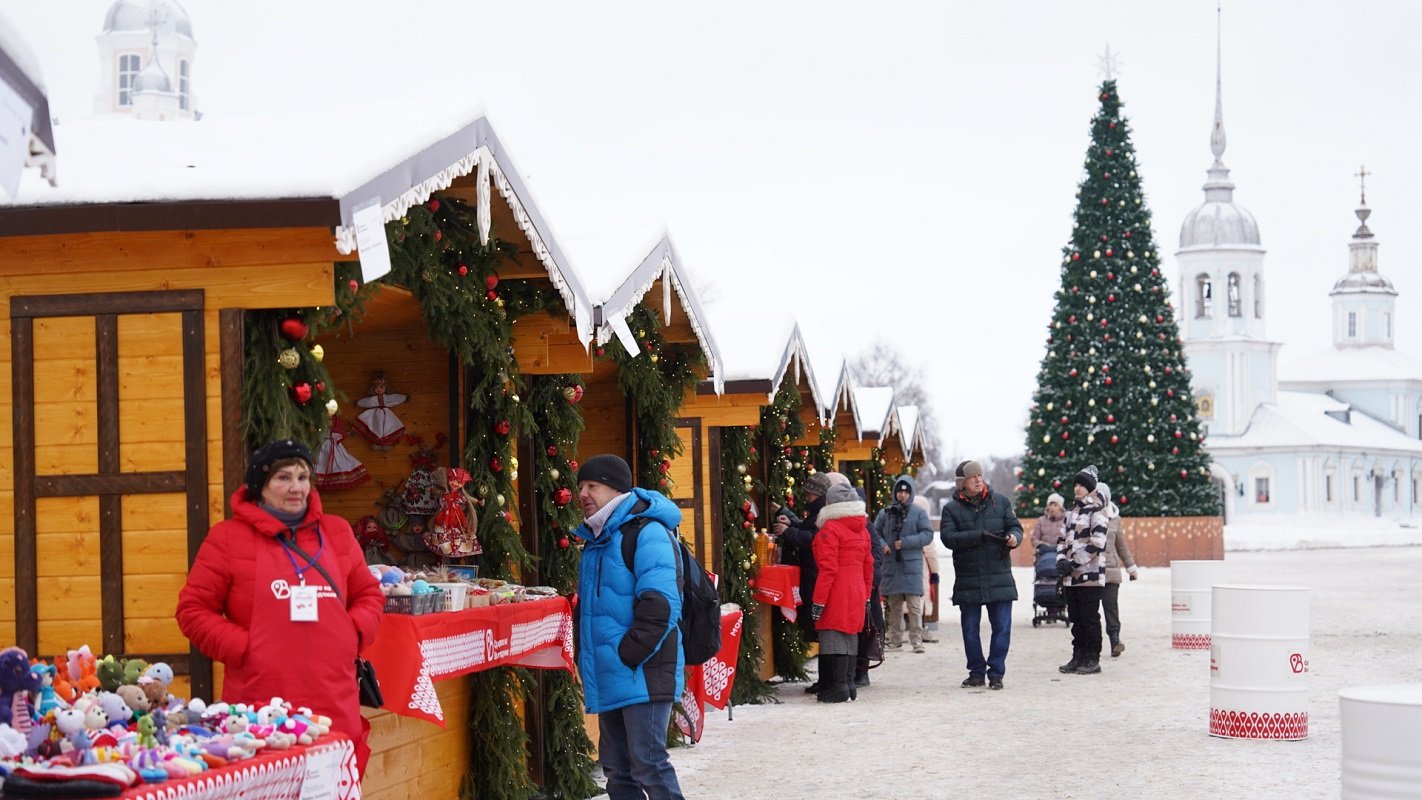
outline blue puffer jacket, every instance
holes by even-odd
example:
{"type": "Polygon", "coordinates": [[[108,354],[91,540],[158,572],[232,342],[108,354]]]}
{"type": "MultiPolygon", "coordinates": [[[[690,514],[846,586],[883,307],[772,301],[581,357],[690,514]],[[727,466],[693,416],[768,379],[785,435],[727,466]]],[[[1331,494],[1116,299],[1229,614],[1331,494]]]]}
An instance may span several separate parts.
{"type": "Polygon", "coordinates": [[[613,512],[597,537],[584,523],[572,533],[586,542],[581,561],[578,601],[578,665],[587,713],[601,713],[637,703],[678,700],[683,688],[683,656],[677,624],[681,616],[681,596],[676,582],[677,555],[668,532],[679,524],[683,515],[674,503],[659,493],[635,487],[613,512]],[[636,575],[628,570],[622,555],[622,528],[630,519],[643,517],[648,520],[638,535],[634,560],[636,575]]]}

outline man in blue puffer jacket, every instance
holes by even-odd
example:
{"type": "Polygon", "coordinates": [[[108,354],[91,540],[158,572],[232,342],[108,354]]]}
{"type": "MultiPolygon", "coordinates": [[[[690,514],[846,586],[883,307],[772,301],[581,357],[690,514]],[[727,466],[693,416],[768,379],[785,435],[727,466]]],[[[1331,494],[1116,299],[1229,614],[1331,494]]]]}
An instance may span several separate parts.
{"type": "Polygon", "coordinates": [[[586,521],[572,533],[584,542],[578,596],[578,664],[587,712],[599,714],[599,759],[606,777],[608,798],[683,798],[665,747],[672,704],[683,693],[684,667],[678,623],[681,617],[681,595],[677,578],[679,552],[672,537],[683,516],[675,504],[659,493],[635,488],[628,463],[615,455],[601,454],[587,459],[578,470],[578,499],[586,521]],[[630,571],[623,555],[623,531],[641,524],[630,571]]]}

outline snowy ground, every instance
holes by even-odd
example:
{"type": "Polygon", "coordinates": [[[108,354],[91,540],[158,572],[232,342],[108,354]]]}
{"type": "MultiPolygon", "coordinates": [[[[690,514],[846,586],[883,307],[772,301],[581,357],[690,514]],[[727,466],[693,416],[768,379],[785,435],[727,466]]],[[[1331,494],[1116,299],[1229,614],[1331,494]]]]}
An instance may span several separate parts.
{"type": "MultiPolygon", "coordinates": [[[[1172,651],[1169,569],[1147,569],[1121,592],[1125,654],[1107,661],[1098,676],[1062,676],[1055,667],[1070,657],[1069,633],[1061,626],[1031,628],[1031,602],[1015,604],[1013,638],[1004,692],[959,688],[965,670],[955,613],[950,609],[926,654],[893,653],[853,704],[819,705],[796,684],[780,686],[780,704],[734,707],[734,720],[712,709],[701,744],[672,753],[684,791],[690,798],[940,798],[947,797],[1034,798],[1165,797],[1204,800],[1223,798],[1338,798],[1341,752],[1338,689],[1349,686],[1422,682],[1422,547],[1232,551],[1226,556],[1228,582],[1285,583],[1310,587],[1311,649],[1310,739],[1300,742],[1225,741],[1207,735],[1209,700],[1208,651],[1172,651]]],[[[1030,573],[1018,569],[1019,595],[1030,599],[1030,573]]]]}
{"type": "Polygon", "coordinates": [[[1254,516],[1242,515],[1225,527],[1225,551],[1245,551],[1422,545],[1422,528],[1413,520],[1394,520],[1382,517],[1341,516],[1337,514],[1321,513],[1315,514],[1254,516]]]}

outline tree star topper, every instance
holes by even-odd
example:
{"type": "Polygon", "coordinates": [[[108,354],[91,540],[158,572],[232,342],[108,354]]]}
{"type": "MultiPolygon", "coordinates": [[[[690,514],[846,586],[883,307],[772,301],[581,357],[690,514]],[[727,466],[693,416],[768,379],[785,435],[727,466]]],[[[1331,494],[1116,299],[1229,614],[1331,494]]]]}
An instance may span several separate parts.
{"type": "Polygon", "coordinates": [[[1117,55],[1112,54],[1108,44],[1103,55],[1098,56],[1098,70],[1102,73],[1103,79],[1108,81],[1113,79],[1119,71],[1121,63],[1117,55]]]}

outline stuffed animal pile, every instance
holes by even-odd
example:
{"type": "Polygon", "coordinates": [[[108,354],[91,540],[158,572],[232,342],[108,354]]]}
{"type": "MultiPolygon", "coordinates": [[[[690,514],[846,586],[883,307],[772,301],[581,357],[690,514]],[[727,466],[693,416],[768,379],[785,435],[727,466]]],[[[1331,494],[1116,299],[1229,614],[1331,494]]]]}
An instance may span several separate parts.
{"type": "Polygon", "coordinates": [[[187,702],[169,693],[174,671],[165,663],[94,655],[86,644],[51,663],[31,659],[16,646],[0,651],[0,774],[5,775],[5,796],[28,797],[27,786],[39,786],[34,796],[43,794],[43,785],[58,781],[93,782],[126,786],[192,776],[254,755],[266,749],[284,750],[297,745],[310,745],[330,730],[330,719],[305,708],[293,708],[278,696],[260,704],[206,703],[197,697],[187,702]]]}

